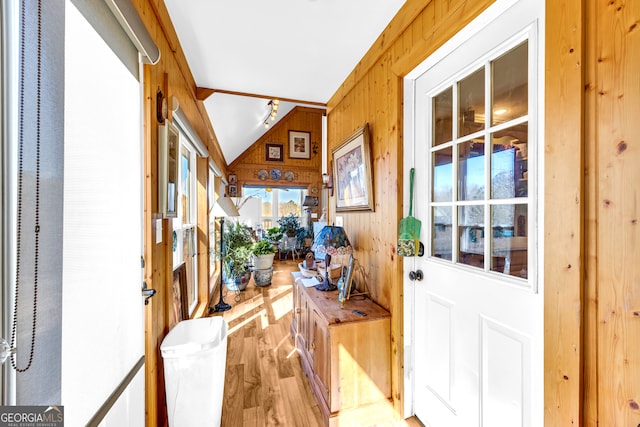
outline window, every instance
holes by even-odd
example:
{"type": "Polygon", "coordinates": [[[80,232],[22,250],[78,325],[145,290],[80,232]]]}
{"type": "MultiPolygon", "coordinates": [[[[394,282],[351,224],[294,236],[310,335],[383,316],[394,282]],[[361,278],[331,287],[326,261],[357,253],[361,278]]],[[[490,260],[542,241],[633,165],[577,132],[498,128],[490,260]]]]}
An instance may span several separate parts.
{"type": "Polygon", "coordinates": [[[215,170],[211,166],[209,169],[207,189],[207,194],[209,206],[208,224],[209,242],[209,288],[212,292],[214,284],[211,280],[214,275],[218,273],[218,264],[215,254],[219,252],[218,243],[218,233],[217,224],[215,220],[215,216],[212,211],[218,196],[217,191],[220,178],[216,176],[215,170]]]}
{"type": "Polygon", "coordinates": [[[173,219],[174,240],[173,245],[173,266],[174,270],[184,262],[187,281],[187,292],[186,299],[191,315],[198,302],[197,259],[197,217],[196,182],[196,152],[187,135],[180,128],[180,145],[178,200],[177,217],[173,219]]]}
{"type": "Polygon", "coordinates": [[[307,194],[307,190],[299,188],[282,188],[276,189],[265,187],[258,187],[244,186],[242,192],[243,196],[238,204],[241,215],[244,223],[257,229],[255,231],[266,230],[273,227],[278,227],[277,221],[281,217],[293,214],[300,218],[301,224],[304,219],[302,204],[304,199],[307,194]],[[254,205],[251,199],[255,200],[256,205],[254,205]]]}
{"type": "Polygon", "coordinates": [[[528,42],[524,41],[501,55],[488,59],[471,71],[443,88],[431,97],[431,160],[432,164],[431,189],[431,227],[432,231],[431,256],[485,270],[522,278],[528,278],[528,221],[530,207],[528,185],[528,88],[528,42]]]}

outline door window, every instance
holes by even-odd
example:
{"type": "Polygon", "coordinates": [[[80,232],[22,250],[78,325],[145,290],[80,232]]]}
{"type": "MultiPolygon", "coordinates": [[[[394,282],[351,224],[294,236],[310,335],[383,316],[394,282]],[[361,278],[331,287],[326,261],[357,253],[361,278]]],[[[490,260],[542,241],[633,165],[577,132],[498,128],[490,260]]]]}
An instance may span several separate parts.
{"type": "Polygon", "coordinates": [[[528,228],[530,207],[528,185],[528,125],[529,121],[528,102],[528,42],[524,41],[502,53],[488,58],[468,72],[459,76],[430,96],[431,160],[432,164],[430,213],[431,239],[430,256],[484,270],[528,279],[528,228]]]}

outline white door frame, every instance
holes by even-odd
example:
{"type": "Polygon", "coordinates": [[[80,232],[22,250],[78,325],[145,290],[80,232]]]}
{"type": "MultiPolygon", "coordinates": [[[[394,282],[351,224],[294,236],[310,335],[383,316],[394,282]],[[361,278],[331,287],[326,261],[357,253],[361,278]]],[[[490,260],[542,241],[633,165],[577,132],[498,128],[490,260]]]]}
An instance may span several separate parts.
{"type": "MultiPolygon", "coordinates": [[[[404,77],[404,144],[403,172],[406,178],[410,168],[415,166],[414,132],[415,96],[415,82],[419,77],[519,1],[520,0],[497,0],[471,22],[452,37],[418,66],[404,77]]],[[[415,269],[415,258],[403,258],[404,350],[404,416],[408,417],[415,414],[414,396],[415,384],[414,368],[415,364],[414,344],[415,338],[414,317],[415,288],[417,284],[406,279],[408,272],[415,269]]],[[[537,197],[538,228],[535,236],[537,244],[536,248],[538,292],[543,293],[543,245],[542,213],[544,209],[543,192],[538,192],[530,197],[537,197]]],[[[544,56],[541,52],[538,59],[538,68],[537,85],[539,105],[538,112],[544,111],[544,56]]],[[[544,176],[543,166],[544,148],[543,134],[538,132],[538,142],[537,149],[538,153],[537,172],[538,177],[544,176]]],[[[538,46],[544,46],[544,23],[541,19],[538,31],[538,46]]],[[[403,200],[409,201],[409,180],[405,178],[403,189],[403,200]]],[[[543,114],[537,114],[537,129],[544,129],[543,114]]],[[[408,203],[405,203],[404,216],[408,215],[408,203]]]]}

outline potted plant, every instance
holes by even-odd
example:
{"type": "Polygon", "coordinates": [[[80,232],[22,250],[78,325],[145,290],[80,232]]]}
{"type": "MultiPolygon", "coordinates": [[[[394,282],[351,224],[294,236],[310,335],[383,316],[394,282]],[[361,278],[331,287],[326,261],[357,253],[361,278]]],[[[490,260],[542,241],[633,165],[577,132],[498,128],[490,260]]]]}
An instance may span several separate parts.
{"type": "Polygon", "coordinates": [[[277,250],[271,242],[265,239],[263,239],[253,244],[251,249],[253,260],[253,264],[255,269],[266,269],[270,268],[273,264],[274,257],[277,250]]]}
{"type": "Polygon", "coordinates": [[[273,273],[273,260],[275,255],[276,249],[272,243],[265,239],[262,239],[252,245],[251,249],[254,268],[253,267],[254,282],[255,286],[265,286],[270,285],[273,273]]]}
{"type": "Polygon", "coordinates": [[[278,243],[279,243],[283,236],[283,235],[279,227],[273,227],[266,230],[266,238],[274,247],[274,252],[277,252],[278,243]]]}
{"type": "Polygon", "coordinates": [[[289,215],[278,218],[278,223],[280,226],[280,231],[288,237],[296,237],[297,233],[300,228],[299,218],[293,214],[289,214],[289,215]]]}
{"type": "Polygon", "coordinates": [[[313,241],[313,232],[311,227],[302,227],[298,230],[297,237],[298,243],[301,248],[311,248],[313,241]]]}
{"type": "Polygon", "coordinates": [[[225,284],[229,290],[233,291],[245,289],[251,277],[250,262],[251,250],[251,246],[253,242],[250,230],[245,226],[238,222],[225,227],[223,236],[224,242],[222,257],[222,266],[225,284]]]}

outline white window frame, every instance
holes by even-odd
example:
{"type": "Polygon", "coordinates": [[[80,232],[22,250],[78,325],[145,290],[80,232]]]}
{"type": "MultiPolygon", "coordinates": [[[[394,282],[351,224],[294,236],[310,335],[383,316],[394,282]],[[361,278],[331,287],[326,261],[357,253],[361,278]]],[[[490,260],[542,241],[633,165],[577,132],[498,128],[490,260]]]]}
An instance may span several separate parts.
{"type": "Polygon", "coordinates": [[[193,263],[193,290],[194,300],[189,303],[188,310],[190,316],[193,313],[199,302],[197,239],[197,190],[197,151],[188,134],[184,132],[181,126],[178,124],[177,128],[180,134],[180,145],[178,157],[178,206],[176,207],[177,217],[172,219],[173,230],[175,234],[175,249],[173,253],[173,268],[174,270],[184,262],[187,262],[183,249],[185,232],[188,229],[192,229],[191,242],[194,252],[192,263],[193,263]],[[185,214],[183,211],[182,199],[183,195],[182,182],[183,167],[182,160],[184,151],[188,154],[190,168],[189,183],[189,218],[185,218],[185,214]]]}
{"type": "MultiPolygon", "coordinates": [[[[279,192],[284,188],[272,188],[272,216],[265,216],[261,215],[260,224],[263,224],[264,219],[272,219],[272,227],[278,227],[278,222],[276,222],[280,219],[279,212],[279,192]]],[[[298,217],[301,224],[304,222],[306,217],[304,211],[305,209],[302,205],[304,199],[307,194],[307,189],[303,188],[298,188],[292,187],[287,190],[299,190],[301,193],[300,204],[301,208],[301,212],[298,217]]]]}

